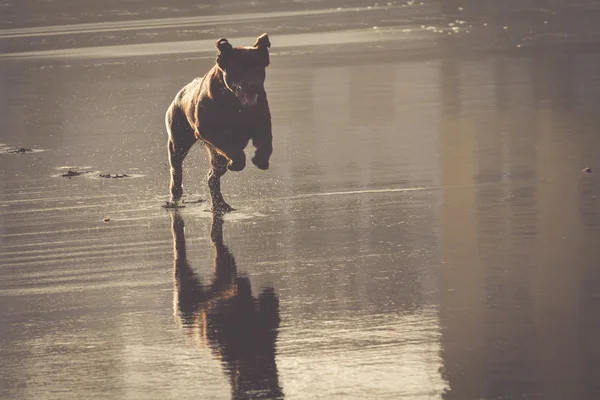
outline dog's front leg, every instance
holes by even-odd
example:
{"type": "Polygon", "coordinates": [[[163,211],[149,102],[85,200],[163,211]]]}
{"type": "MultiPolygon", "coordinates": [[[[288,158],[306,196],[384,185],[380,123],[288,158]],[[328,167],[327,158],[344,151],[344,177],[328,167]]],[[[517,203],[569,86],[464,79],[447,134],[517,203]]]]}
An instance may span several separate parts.
{"type": "Polygon", "coordinates": [[[262,114],[260,119],[256,123],[252,133],[252,141],[253,145],[256,149],[254,157],[252,159],[253,164],[257,166],[260,169],[265,170],[269,168],[269,163],[270,157],[273,151],[272,140],[273,142],[270,112],[269,113],[268,105],[262,114]]]}
{"type": "Polygon", "coordinates": [[[207,148],[209,154],[211,166],[208,175],[208,185],[211,198],[212,207],[212,211],[217,212],[228,212],[233,211],[233,208],[224,201],[221,191],[221,178],[227,171],[227,166],[228,160],[211,147],[209,145],[207,148]]]}
{"type": "Polygon", "coordinates": [[[205,135],[203,132],[200,136],[203,141],[216,152],[224,157],[228,160],[227,169],[233,171],[241,171],[245,168],[246,162],[246,157],[243,150],[249,140],[246,140],[244,144],[236,135],[228,131],[220,130],[218,131],[207,131],[205,135]]]}

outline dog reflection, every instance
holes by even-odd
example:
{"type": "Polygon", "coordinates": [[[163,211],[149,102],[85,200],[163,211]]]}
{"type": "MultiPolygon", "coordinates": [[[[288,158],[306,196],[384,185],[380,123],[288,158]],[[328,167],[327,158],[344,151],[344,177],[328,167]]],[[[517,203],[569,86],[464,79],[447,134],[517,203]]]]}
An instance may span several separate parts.
{"type": "Polygon", "coordinates": [[[185,329],[189,329],[207,345],[211,347],[222,363],[230,381],[233,399],[278,399],[284,397],[278,381],[278,375],[275,360],[275,347],[280,319],[278,299],[272,288],[265,288],[257,298],[252,296],[250,279],[238,276],[235,259],[223,240],[223,217],[217,214],[213,215],[211,230],[211,241],[215,254],[215,266],[214,277],[210,285],[203,285],[196,273],[194,273],[187,262],[184,227],[184,221],[176,210],[172,215],[172,232],[174,244],[174,253],[175,313],[185,329]]]}

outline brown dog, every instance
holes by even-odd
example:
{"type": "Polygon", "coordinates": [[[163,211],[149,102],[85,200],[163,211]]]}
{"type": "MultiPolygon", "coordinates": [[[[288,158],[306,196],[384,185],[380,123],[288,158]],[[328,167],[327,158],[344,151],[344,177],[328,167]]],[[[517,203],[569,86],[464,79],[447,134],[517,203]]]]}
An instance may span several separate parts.
{"type": "Polygon", "coordinates": [[[220,178],[229,170],[240,171],[245,168],[246,161],[244,150],[251,138],[256,150],[252,162],[259,168],[265,170],[269,168],[269,159],[272,153],[272,142],[271,119],[264,83],[266,74],[265,69],[269,64],[269,52],[270,42],[267,34],[262,34],[252,47],[234,47],[225,39],[220,39],[215,43],[218,50],[215,66],[202,78],[197,78],[179,91],[166,113],[166,124],[169,137],[168,147],[171,177],[170,185],[171,201],[167,206],[176,207],[183,194],[182,179],[182,164],[190,148],[199,139],[205,144],[210,156],[211,168],[208,174],[208,181],[213,211],[227,212],[233,210],[224,200],[220,188],[220,178]]]}

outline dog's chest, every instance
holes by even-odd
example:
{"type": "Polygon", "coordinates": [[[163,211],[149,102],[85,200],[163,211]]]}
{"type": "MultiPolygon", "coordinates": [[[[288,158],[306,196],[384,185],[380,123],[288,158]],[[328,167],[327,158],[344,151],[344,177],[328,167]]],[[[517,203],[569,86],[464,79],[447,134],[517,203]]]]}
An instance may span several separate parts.
{"type": "Polygon", "coordinates": [[[248,110],[244,109],[234,110],[234,109],[228,112],[223,121],[225,127],[229,130],[246,130],[255,126],[257,121],[257,115],[255,110],[248,110]]]}

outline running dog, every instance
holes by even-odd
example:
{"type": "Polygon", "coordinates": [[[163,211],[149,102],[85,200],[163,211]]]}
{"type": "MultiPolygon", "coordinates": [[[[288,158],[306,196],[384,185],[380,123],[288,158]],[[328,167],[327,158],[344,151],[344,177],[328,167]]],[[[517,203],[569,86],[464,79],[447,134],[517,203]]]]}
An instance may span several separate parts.
{"type": "Polygon", "coordinates": [[[168,151],[170,167],[170,200],[166,207],[177,207],[183,194],[182,177],[182,164],[191,146],[199,140],[205,144],[210,156],[211,167],[208,173],[208,184],[211,198],[212,210],[216,212],[228,212],[234,210],[223,198],[220,186],[220,178],[228,171],[242,171],[246,166],[245,148],[251,139],[256,150],[252,162],[260,169],[265,170],[269,168],[269,160],[272,153],[272,140],[271,117],[264,85],[266,69],[270,62],[269,52],[270,42],[267,34],[262,34],[251,47],[233,47],[226,38],[220,39],[215,43],[218,51],[215,65],[201,78],[197,78],[180,90],[168,109],[166,115],[166,124],[168,135],[168,151]]]}

